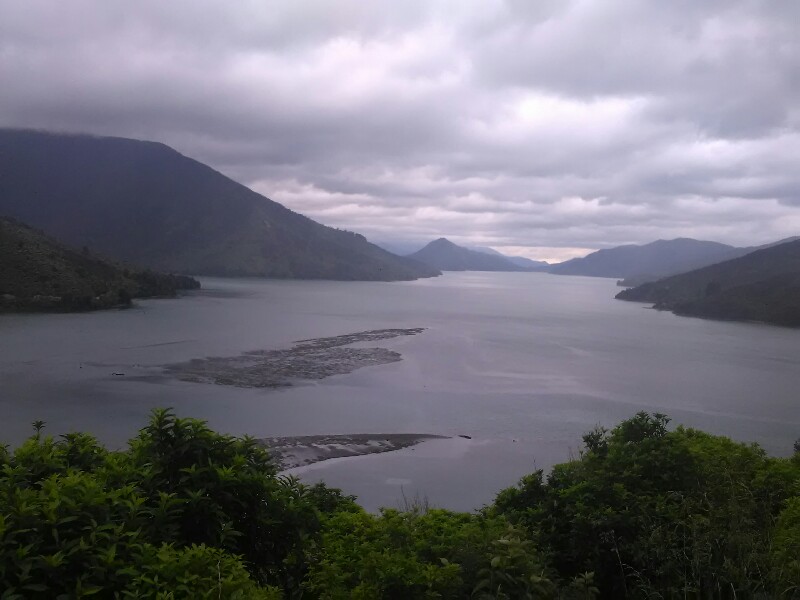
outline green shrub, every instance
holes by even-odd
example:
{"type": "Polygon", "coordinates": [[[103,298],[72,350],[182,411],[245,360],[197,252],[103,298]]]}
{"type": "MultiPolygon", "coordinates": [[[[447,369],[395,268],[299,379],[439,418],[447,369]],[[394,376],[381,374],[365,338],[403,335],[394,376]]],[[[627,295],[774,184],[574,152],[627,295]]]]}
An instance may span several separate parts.
{"type": "Polygon", "coordinates": [[[608,432],[599,429],[585,436],[586,452],[577,460],[555,466],[545,482],[541,472],[523,479],[517,487],[499,493],[493,511],[524,527],[549,555],[561,578],[572,578],[591,571],[604,597],[721,597],[730,594],[742,597],[774,597],[783,592],[769,582],[775,559],[770,553],[772,528],[785,502],[797,494],[800,477],[800,462],[766,457],[762,449],[690,429],[668,430],[666,416],[640,413],[608,432]]]}
{"type": "Polygon", "coordinates": [[[168,411],[155,411],[150,422],[123,452],[108,452],[87,434],[68,434],[56,440],[42,434],[43,422],[34,423],[35,434],[12,452],[0,447],[0,600],[98,597],[102,598],[359,599],[536,599],[583,600],[602,598],[800,598],[800,452],[787,459],[769,458],[761,448],[681,427],[671,431],[666,416],[641,413],[608,431],[598,427],[584,436],[585,450],[578,459],[524,477],[517,486],[501,491],[494,504],[472,515],[422,507],[368,514],[340,491],[278,475],[266,452],[253,439],[218,435],[200,421],[177,418],[168,411]]]}
{"type": "MultiPolygon", "coordinates": [[[[90,436],[72,433],[57,440],[41,434],[43,423],[35,423],[36,433],[11,454],[4,450],[0,457],[0,585],[3,599],[77,597],[90,595],[140,597],[149,584],[155,591],[174,594],[160,597],[195,598],[215,585],[229,592],[225,597],[258,598],[276,597],[274,592],[256,586],[276,583],[291,589],[303,577],[305,541],[320,528],[319,513],[311,499],[306,499],[306,488],[295,481],[277,477],[269,456],[252,441],[214,434],[203,422],[176,418],[167,411],[156,411],[151,421],[125,452],[108,453],[90,436]]],[[[324,489],[317,489],[315,498],[327,495],[324,489]]]]}

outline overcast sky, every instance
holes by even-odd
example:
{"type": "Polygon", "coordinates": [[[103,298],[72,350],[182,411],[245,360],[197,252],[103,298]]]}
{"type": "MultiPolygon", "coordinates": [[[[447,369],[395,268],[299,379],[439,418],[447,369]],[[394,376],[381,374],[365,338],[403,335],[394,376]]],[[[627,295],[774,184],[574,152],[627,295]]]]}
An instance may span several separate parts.
{"type": "Polygon", "coordinates": [[[749,246],[800,233],[800,5],[799,1],[675,0],[668,1],[410,0],[164,1],[0,1],[0,125],[127,136],[162,141],[274,199],[325,224],[357,231],[376,241],[421,244],[437,237],[553,261],[585,253],[590,249],[685,236],[749,246]]]}

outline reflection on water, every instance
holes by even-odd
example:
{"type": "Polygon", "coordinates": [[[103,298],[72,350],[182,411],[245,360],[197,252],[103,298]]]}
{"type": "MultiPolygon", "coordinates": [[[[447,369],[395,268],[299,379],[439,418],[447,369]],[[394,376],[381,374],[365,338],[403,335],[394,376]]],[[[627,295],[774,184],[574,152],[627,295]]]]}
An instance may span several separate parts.
{"type": "Polygon", "coordinates": [[[660,410],[679,422],[763,444],[772,453],[788,454],[800,431],[800,410],[796,391],[800,386],[800,331],[766,326],[685,319],[612,299],[617,287],[612,280],[520,273],[460,273],[418,282],[358,283],[203,279],[205,290],[183,299],[143,301],[133,310],[74,315],[0,316],[0,438],[16,444],[28,434],[32,420],[44,419],[51,434],[87,429],[112,446],[120,446],[144,423],[152,406],[173,406],[179,414],[203,418],[222,431],[259,437],[383,432],[470,435],[473,439],[434,440],[394,453],[329,461],[308,467],[302,476],[311,480],[320,478],[358,494],[367,506],[397,505],[399,497],[420,494],[435,504],[467,509],[491,500],[495,491],[535,468],[545,468],[579,452],[581,434],[596,424],[611,425],[639,410],[660,410]],[[403,356],[400,362],[365,368],[283,390],[247,389],[155,378],[140,381],[135,374],[152,373],[165,364],[291,347],[294,341],[377,329],[427,327],[420,335],[384,340],[380,345],[403,356]]]}

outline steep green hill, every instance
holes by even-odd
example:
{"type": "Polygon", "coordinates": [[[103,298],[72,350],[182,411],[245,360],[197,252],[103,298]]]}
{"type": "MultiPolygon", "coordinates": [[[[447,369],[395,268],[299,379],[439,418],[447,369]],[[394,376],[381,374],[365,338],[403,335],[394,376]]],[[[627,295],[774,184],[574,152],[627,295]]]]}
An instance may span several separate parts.
{"type": "Polygon", "coordinates": [[[655,308],[671,310],[680,315],[736,320],[752,320],[790,326],[800,326],[800,239],[759,250],[738,258],[622,291],[615,297],[625,300],[654,303],[655,308]]]}
{"type": "Polygon", "coordinates": [[[163,296],[174,296],[178,290],[199,288],[199,283],[190,277],[169,275],[118,266],[93,256],[87,252],[73,250],[38,232],[10,219],[0,218],[0,311],[27,310],[89,310],[129,304],[132,298],[163,296]]]}
{"type": "Polygon", "coordinates": [[[182,155],[163,144],[127,139],[55,134],[18,130],[0,130],[0,213],[18,219],[76,247],[86,246],[106,256],[163,271],[210,275],[355,280],[405,280],[439,275],[437,270],[382,250],[360,235],[323,226],[272,201],[200,163],[182,155]]]}

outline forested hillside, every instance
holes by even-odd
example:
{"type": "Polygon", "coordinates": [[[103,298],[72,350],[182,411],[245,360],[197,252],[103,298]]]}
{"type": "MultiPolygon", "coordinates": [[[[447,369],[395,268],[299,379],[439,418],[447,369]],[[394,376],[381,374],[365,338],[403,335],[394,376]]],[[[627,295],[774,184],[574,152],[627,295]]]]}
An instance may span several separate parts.
{"type": "Polygon", "coordinates": [[[57,242],[41,233],[11,219],[0,218],[0,310],[53,310],[57,311],[88,310],[129,304],[135,298],[175,296],[179,290],[200,288],[200,284],[190,277],[164,274],[115,264],[94,256],[88,249],[78,251],[57,242]]]}
{"type": "Polygon", "coordinates": [[[676,314],[721,319],[758,321],[788,326],[800,326],[800,239],[756,251],[739,258],[622,291],[615,297],[625,300],[654,303],[656,309],[673,310],[676,314]]]}
{"type": "Polygon", "coordinates": [[[669,598],[800,598],[800,452],[789,458],[770,458],[758,447],[680,427],[670,431],[666,416],[640,413],[610,431],[598,429],[585,434],[582,454],[548,473],[536,472],[499,494],[493,504],[471,515],[417,506],[370,515],[338,491],[321,485],[307,486],[278,474],[268,455],[254,440],[217,435],[203,423],[157,410],[148,426],[122,451],[106,451],[89,435],[72,433],[54,440],[38,421],[33,436],[14,451],[0,450],[0,585],[6,598],[84,598],[382,599],[669,598]]]}
{"type": "Polygon", "coordinates": [[[439,275],[438,270],[392,254],[370,243],[361,235],[326,227],[254,192],[205,165],[162,144],[131,139],[58,134],[8,129],[0,131],[0,213],[20,220],[76,247],[87,246],[105,256],[162,271],[207,275],[356,280],[405,280],[439,275]]]}

